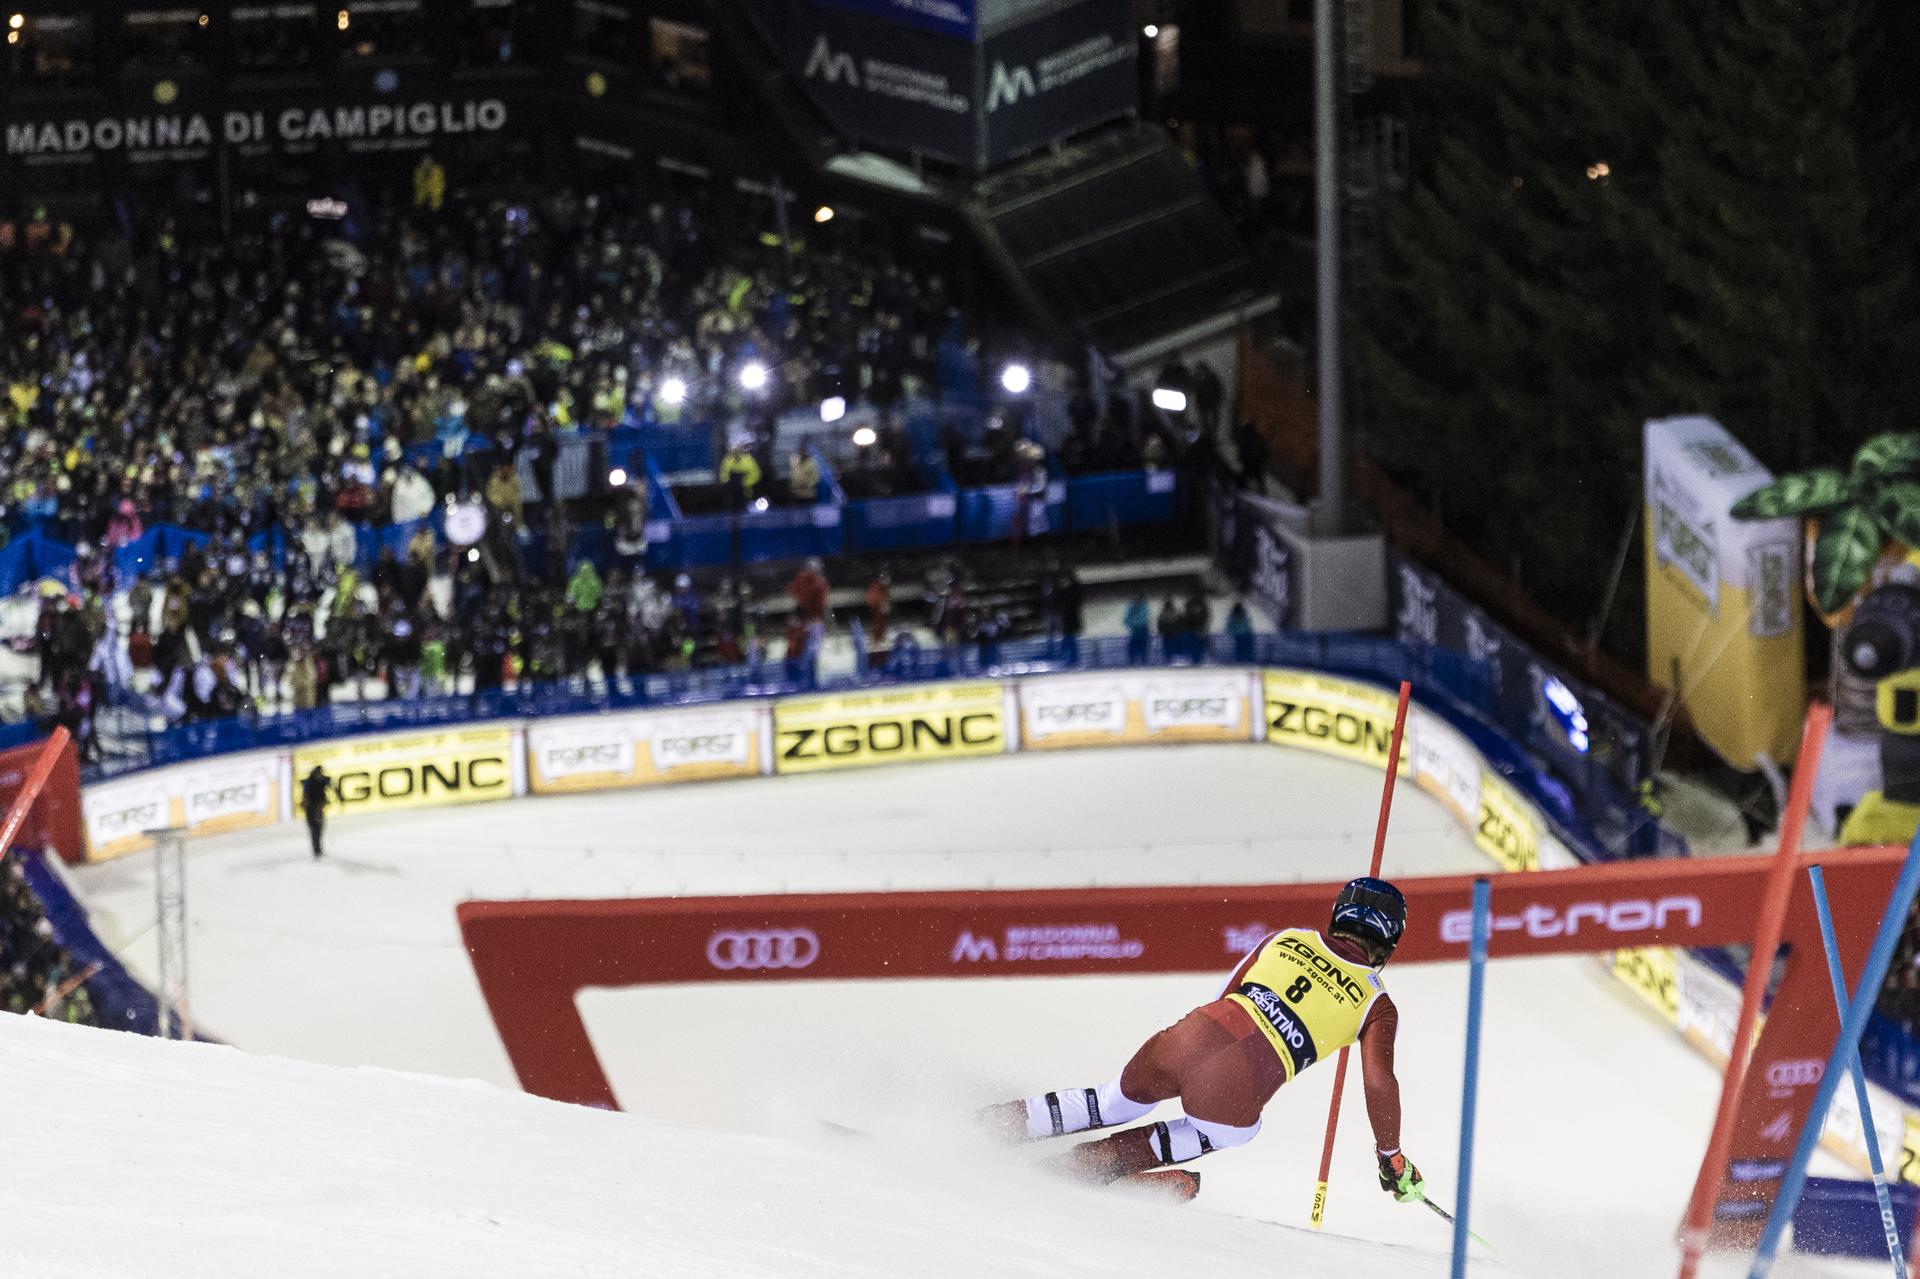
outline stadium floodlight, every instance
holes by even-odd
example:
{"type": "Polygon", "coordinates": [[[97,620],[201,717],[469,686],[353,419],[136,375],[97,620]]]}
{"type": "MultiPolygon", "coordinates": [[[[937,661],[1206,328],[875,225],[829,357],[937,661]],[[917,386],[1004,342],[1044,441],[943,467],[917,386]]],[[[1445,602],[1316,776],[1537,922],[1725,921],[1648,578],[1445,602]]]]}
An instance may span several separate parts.
{"type": "Polygon", "coordinates": [[[871,426],[861,426],[852,433],[852,443],[857,447],[863,448],[873,446],[877,441],[877,433],[871,426]]]}
{"type": "Polygon", "coordinates": [[[616,467],[609,472],[608,481],[611,487],[620,487],[625,485],[629,478],[628,473],[624,468],[616,467]]]}
{"type": "Polygon", "coordinates": [[[1023,394],[1031,387],[1032,381],[1031,370],[1023,364],[1017,362],[1006,365],[1001,372],[1000,381],[1004,390],[1010,394],[1017,395],[1023,394]]]}
{"type": "Polygon", "coordinates": [[[668,376],[660,383],[659,394],[662,403],[675,407],[682,405],[688,397],[688,385],[684,379],[678,376],[668,376]]]}
{"type": "Polygon", "coordinates": [[[820,418],[823,423],[831,423],[841,420],[847,413],[847,404],[844,396],[832,396],[824,399],[820,406],[820,418]]]}
{"type": "Polygon", "coordinates": [[[1152,390],[1151,401],[1155,408],[1168,412],[1178,413],[1186,411],[1188,405],[1188,398],[1185,392],[1174,387],[1157,386],[1152,390]]]}
{"type": "Polygon", "coordinates": [[[741,387],[750,392],[763,390],[769,381],[769,370],[763,362],[752,359],[742,366],[738,374],[738,380],[741,387]]]}
{"type": "Polygon", "coordinates": [[[815,211],[813,217],[815,222],[822,224],[829,222],[835,217],[835,211],[831,206],[821,205],[815,211]]]}

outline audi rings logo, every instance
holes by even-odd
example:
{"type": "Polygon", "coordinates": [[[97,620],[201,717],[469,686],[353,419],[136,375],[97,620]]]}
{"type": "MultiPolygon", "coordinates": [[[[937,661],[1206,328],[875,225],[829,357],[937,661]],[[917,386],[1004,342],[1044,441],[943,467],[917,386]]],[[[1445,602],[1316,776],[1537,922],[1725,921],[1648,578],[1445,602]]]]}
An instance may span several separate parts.
{"type": "Polygon", "coordinates": [[[808,929],[723,931],[713,933],[707,944],[706,953],[711,967],[721,971],[802,970],[812,965],[820,953],[820,943],[815,933],[808,929]]]}

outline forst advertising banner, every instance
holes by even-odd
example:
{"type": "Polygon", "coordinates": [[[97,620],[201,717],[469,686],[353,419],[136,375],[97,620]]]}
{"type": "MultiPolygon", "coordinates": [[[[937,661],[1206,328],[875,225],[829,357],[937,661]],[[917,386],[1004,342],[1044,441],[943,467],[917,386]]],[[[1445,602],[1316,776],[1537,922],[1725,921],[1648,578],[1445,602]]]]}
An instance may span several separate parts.
{"type": "Polygon", "coordinates": [[[505,726],[433,732],[364,740],[349,740],[295,750],[293,757],[294,786],[319,764],[333,780],[335,793],[328,798],[327,812],[332,815],[472,803],[507,798],[515,794],[515,733],[505,726]]]}
{"type": "Polygon", "coordinates": [[[1006,690],[999,682],[979,682],[784,700],[773,708],[775,773],[788,774],[877,765],[898,761],[1002,754],[1008,749],[1006,690]]]}
{"type": "Polygon", "coordinates": [[[1116,672],[1096,675],[1042,676],[1025,679],[1017,685],[1022,749],[1059,749],[1165,741],[1250,741],[1252,734],[1250,677],[1243,673],[1209,674],[1170,672],[1154,675],[1116,672]]]}
{"type": "Polygon", "coordinates": [[[283,819],[281,756],[261,754],[228,760],[217,760],[177,773],[176,822],[193,834],[209,834],[274,825],[283,819]]]}
{"type": "Polygon", "coordinates": [[[757,708],[741,707],[692,712],[662,712],[534,724],[527,729],[528,787],[535,793],[560,793],[754,775],[759,774],[765,717],[757,708]]]}
{"type": "Polygon", "coordinates": [[[1137,47],[1125,0],[1086,0],[988,38],[982,49],[986,164],[995,165],[1102,122],[1130,115],[1138,109],[1137,47]]]}
{"type": "Polygon", "coordinates": [[[166,774],[153,774],[88,786],[82,793],[82,811],[89,861],[113,859],[151,846],[151,840],[144,832],[173,825],[171,790],[166,774]]]}

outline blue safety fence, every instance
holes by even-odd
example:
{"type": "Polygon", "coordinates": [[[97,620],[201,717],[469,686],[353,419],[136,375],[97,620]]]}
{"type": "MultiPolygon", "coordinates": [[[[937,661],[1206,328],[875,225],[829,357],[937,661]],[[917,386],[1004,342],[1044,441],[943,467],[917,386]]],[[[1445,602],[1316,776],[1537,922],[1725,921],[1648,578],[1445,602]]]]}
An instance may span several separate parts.
{"type": "Polygon", "coordinates": [[[658,550],[649,545],[647,560],[649,566],[665,569],[679,569],[839,555],[846,544],[841,509],[833,504],[804,507],[778,507],[727,514],[684,517],[670,522],[667,539],[658,550]]]}
{"type": "Polygon", "coordinates": [[[1109,527],[1168,522],[1176,518],[1176,473],[1165,470],[1134,470],[1073,476],[1066,480],[1066,520],[1072,532],[1098,531],[1109,527]]]}
{"type": "MultiPolygon", "coordinates": [[[[1793,1217],[1793,1247],[1797,1252],[1885,1261],[1887,1255],[1883,1223],[1875,1193],[1869,1183],[1845,1178],[1810,1177],[1793,1217]]],[[[1892,1200],[1893,1218],[1904,1251],[1911,1249],[1913,1225],[1920,1210],[1920,1187],[1906,1182],[1892,1182],[1887,1188],[1892,1200]]]]}
{"type": "Polygon", "coordinates": [[[18,723],[0,724],[0,752],[30,743],[46,736],[46,730],[38,724],[23,721],[18,723]]]}
{"type": "Polygon", "coordinates": [[[1013,537],[1017,520],[1027,521],[1020,531],[1023,537],[1065,530],[1066,485],[1063,481],[1049,484],[1044,500],[1044,520],[1038,519],[1033,498],[1023,499],[1015,484],[1002,484],[960,489],[958,496],[957,540],[964,543],[1004,541],[1013,537]]]}

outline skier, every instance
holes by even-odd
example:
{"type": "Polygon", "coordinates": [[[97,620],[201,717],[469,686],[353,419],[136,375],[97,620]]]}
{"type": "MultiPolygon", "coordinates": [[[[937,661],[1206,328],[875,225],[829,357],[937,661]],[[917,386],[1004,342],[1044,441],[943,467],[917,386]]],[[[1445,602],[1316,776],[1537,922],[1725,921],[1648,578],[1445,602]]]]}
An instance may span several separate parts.
{"type": "MultiPolygon", "coordinates": [[[[1215,999],[1147,1040],[1117,1078],[1101,1086],[1051,1092],[990,1108],[983,1118],[1015,1138],[1043,1139],[1125,1124],[1144,1117],[1160,1102],[1180,1098],[1185,1116],[1132,1128],[1075,1147],[1057,1162],[1069,1176],[1103,1185],[1249,1142],[1259,1130],[1261,1110],[1277,1090],[1315,1062],[1358,1041],[1381,1187],[1404,1203],[1423,1197],[1422,1176],[1400,1149],[1401,1099],[1392,1064],[1398,1013],[1379,976],[1405,930],[1406,906],[1400,890],[1384,880],[1363,877],[1347,884],[1336,898],[1327,932],[1291,928],[1270,934],[1239,963],[1215,999]]],[[[1198,1188],[1197,1172],[1149,1177],[1181,1176],[1188,1195],[1198,1188]]]]}
{"type": "Polygon", "coordinates": [[[314,860],[322,858],[322,841],[325,818],[325,805],[330,794],[338,795],[337,787],[321,765],[316,764],[301,782],[301,804],[309,831],[314,860]]]}

